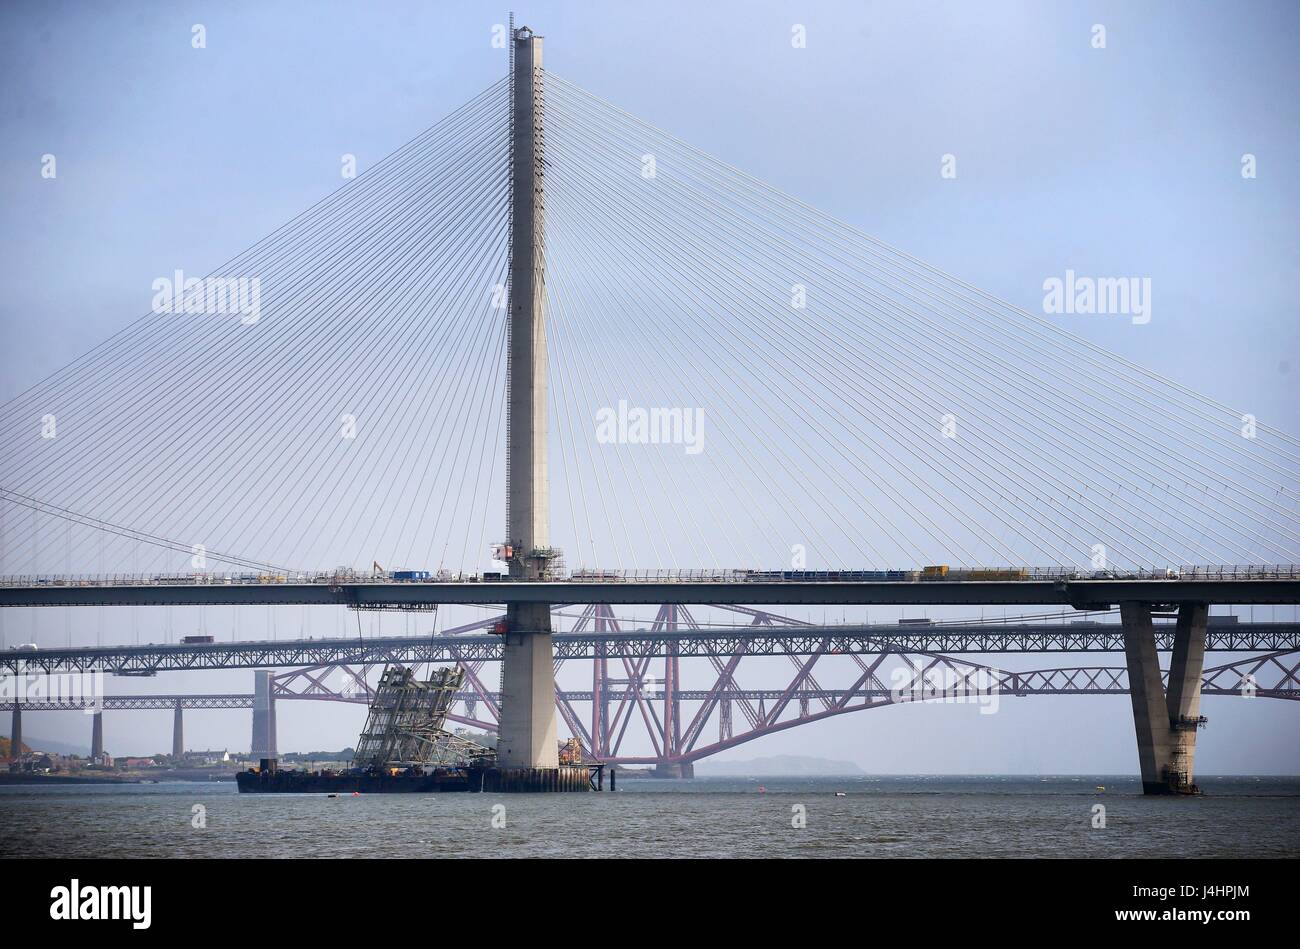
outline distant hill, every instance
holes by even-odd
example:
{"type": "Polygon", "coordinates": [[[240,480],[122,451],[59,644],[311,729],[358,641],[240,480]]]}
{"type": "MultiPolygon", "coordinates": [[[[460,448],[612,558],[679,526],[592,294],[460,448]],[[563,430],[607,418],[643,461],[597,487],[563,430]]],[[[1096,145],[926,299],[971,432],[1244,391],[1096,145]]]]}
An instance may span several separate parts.
{"type": "Polygon", "coordinates": [[[280,752],[280,760],[335,761],[350,761],[356,750],[350,746],[338,751],[328,751],[320,750],[305,752],[280,752]]]}
{"type": "MultiPolygon", "coordinates": [[[[23,744],[26,749],[65,755],[78,755],[84,757],[89,754],[89,747],[53,740],[45,739],[35,736],[29,736],[24,728],[23,744]]],[[[9,757],[9,737],[0,735],[0,750],[0,757],[9,757]]]]}
{"type": "Polygon", "coordinates": [[[699,776],[831,776],[860,775],[865,772],[853,762],[794,755],[778,755],[747,760],[701,761],[695,764],[695,773],[699,776]]]}

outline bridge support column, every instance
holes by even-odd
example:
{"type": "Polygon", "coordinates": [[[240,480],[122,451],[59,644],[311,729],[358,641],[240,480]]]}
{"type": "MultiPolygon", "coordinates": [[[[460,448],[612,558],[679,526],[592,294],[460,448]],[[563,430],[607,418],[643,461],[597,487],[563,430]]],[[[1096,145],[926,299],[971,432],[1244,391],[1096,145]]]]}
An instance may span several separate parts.
{"type": "Polygon", "coordinates": [[[183,711],[181,698],[176,699],[174,711],[172,754],[173,759],[181,759],[184,755],[183,711]]]}
{"type": "Polygon", "coordinates": [[[524,768],[558,768],[558,750],[552,639],[549,629],[550,606],[529,604],[509,608],[502,663],[502,680],[498,750],[498,766],[503,769],[524,768]]]}
{"type": "Polygon", "coordinates": [[[92,721],[91,756],[92,760],[96,760],[102,757],[104,753],[103,734],[103,713],[100,711],[93,712],[92,721]]]}
{"type": "Polygon", "coordinates": [[[1173,733],[1173,762],[1175,770],[1185,774],[1186,783],[1194,788],[1194,762],[1197,732],[1205,722],[1200,713],[1200,708],[1209,606],[1205,604],[1185,604],[1180,607],[1175,633],[1167,691],[1167,706],[1173,733]]]}
{"type": "MultiPolygon", "coordinates": [[[[22,725],[21,704],[16,699],[13,704],[10,734],[10,753],[15,762],[22,757],[22,725]]],[[[12,768],[17,771],[16,764],[12,768]]]]}
{"type": "Polygon", "coordinates": [[[1186,604],[1180,607],[1176,628],[1167,692],[1162,682],[1150,605],[1126,602],[1121,607],[1128,675],[1144,794],[1197,794],[1193,771],[1196,731],[1202,722],[1199,711],[1208,609],[1208,604],[1186,604]]]}
{"type": "Polygon", "coordinates": [[[255,758],[278,758],[275,717],[275,706],[272,690],[272,679],[273,673],[269,670],[255,670],[255,680],[250,755],[255,758]]]}

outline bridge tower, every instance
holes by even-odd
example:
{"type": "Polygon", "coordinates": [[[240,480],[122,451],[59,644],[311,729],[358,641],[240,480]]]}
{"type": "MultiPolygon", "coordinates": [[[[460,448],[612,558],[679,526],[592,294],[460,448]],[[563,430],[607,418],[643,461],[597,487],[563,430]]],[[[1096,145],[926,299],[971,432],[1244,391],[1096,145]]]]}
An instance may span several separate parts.
{"type": "MultiPolygon", "coordinates": [[[[512,29],[511,41],[512,151],[512,190],[508,318],[507,524],[511,581],[536,582],[547,578],[552,554],[549,545],[549,488],[547,462],[547,349],[545,311],[544,89],[542,67],[542,39],[526,27],[512,29]]],[[[558,753],[550,606],[544,603],[508,605],[502,671],[502,692],[497,764],[503,769],[558,767],[558,753]]]]}

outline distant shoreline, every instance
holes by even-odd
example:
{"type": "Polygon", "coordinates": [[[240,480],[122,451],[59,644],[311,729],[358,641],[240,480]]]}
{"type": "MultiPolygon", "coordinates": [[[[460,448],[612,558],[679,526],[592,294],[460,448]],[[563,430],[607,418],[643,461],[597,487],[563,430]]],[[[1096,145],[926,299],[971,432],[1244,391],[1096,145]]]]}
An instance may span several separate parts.
{"type": "Polygon", "coordinates": [[[701,761],[696,766],[697,777],[709,777],[861,777],[865,774],[861,767],[852,761],[835,760],[812,756],[790,755],[777,755],[744,760],[701,761]]]}
{"type": "Polygon", "coordinates": [[[190,772],[174,772],[156,775],[146,775],[135,772],[123,775],[92,775],[46,774],[27,772],[0,772],[0,786],[81,785],[131,785],[173,782],[233,782],[235,778],[233,772],[216,775],[190,772]]]}

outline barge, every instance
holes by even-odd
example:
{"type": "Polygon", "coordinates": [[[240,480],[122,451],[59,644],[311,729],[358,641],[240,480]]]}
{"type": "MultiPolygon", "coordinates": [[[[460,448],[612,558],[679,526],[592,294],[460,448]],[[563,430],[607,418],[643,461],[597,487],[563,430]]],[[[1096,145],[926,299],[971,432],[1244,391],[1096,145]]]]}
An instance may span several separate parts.
{"type": "Polygon", "coordinates": [[[452,767],[425,769],[413,768],[388,771],[278,769],[275,759],[263,759],[260,767],[241,772],[235,777],[239,791],[246,793],[367,793],[510,792],[566,792],[603,790],[603,765],[561,766],[554,769],[501,769],[493,767],[452,767]]]}
{"type": "Polygon", "coordinates": [[[444,730],[447,714],[465,675],[461,668],[441,668],[428,681],[417,680],[411,670],[397,665],[386,668],[377,687],[350,768],[335,770],[280,769],[275,758],[262,758],[258,766],[235,775],[240,793],[326,793],[563,792],[603,790],[603,764],[584,764],[574,741],[564,750],[559,767],[511,769],[496,768],[495,751],[444,730]]]}

